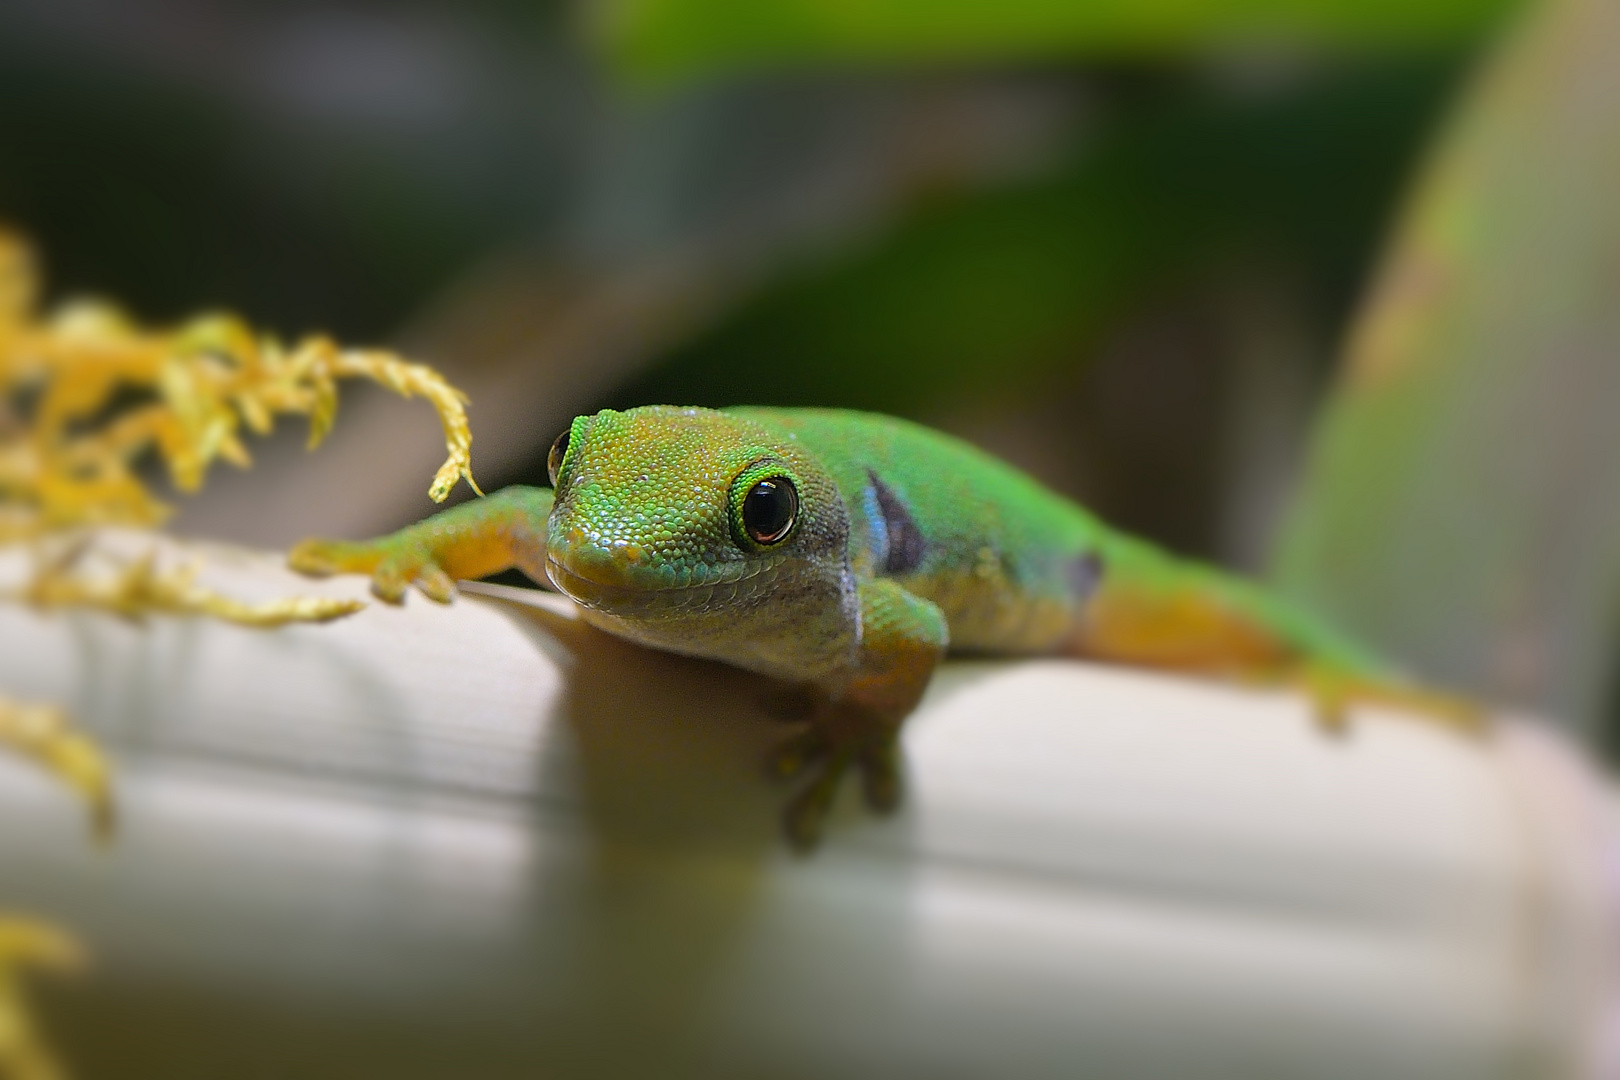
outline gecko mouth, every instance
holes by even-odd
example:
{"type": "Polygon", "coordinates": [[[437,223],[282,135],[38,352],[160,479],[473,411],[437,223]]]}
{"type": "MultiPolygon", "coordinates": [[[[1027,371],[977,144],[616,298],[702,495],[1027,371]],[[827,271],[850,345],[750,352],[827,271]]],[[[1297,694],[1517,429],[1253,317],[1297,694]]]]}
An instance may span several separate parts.
{"type": "Polygon", "coordinates": [[[653,589],[603,582],[590,579],[570,569],[560,561],[549,556],[546,560],[546,573],[551,582],[561,591],[575,601],[589,607],[615,607],[638,598],[642,598],[654,593],[677,590],[671,589],[653,589]]]}
{"type": "Polygon", "coordinates": [[[679,585],[638,586],[597,581],[582,575],[549,554],[546,561],[547,576],[556,588],[582,606],[614,615],[633,616],[708,609],[713,603],[729,603],[753,593],[760,585],[759,576],[764,567],[735,579],[679,585]]]}

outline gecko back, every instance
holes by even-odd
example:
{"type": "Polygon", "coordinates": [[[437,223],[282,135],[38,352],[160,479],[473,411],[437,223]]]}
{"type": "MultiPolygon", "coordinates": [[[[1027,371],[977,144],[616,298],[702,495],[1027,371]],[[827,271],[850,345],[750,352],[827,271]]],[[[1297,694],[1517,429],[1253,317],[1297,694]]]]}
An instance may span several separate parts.
{"type": "Polygon", "coordinates": [[[1118,531],[1021,471],[961,440],[902,419],[847,410],[749,408],[727,410],[777,429],[815,454],[835,478],[850,513],[850,560],[857,577],[893,577],[908,590],[939,604],[949,621],[952,650],[989,653],[1057,653],[1166,668],[1271,678],[1308,663],[1360,678],[1388,679],[1388,667],[1310,615],[1240,579],[1170,554],[1118,531]]]}

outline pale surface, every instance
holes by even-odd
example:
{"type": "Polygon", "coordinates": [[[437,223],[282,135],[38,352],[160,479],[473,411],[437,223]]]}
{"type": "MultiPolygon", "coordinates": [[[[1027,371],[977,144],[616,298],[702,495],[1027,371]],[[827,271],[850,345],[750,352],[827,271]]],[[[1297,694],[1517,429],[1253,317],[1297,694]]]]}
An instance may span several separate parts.
{"type": "MultiPolygon", "coordinates": [[[[85,936],[99,963],[93,979],[52,993],[50,1017],[84,1076],[464,1076],[555,1075],[1141,1077],[1461,1077],[1595,1075],[1613,977],[1608,804],[1592,774],[1554,742],[1514,727],[1487,744],[1400,719],[1369,715],[1342,741],[1322,736],[1297,700],[1062,662],[949,664],[907,730],[909,802],[895,819],[872,820],[847,799],[821,853],[794,858],[775,831],[782,792],[763,778],[761,758],[791,728],[764,715],[770,684],[735,670],[639,650],[583,628],[555,596],[539,607],[471,595],[450,607],[376,605],[343,622],[266,632],[171,618],[136,627],[94,613],[44,616],[0,605],[0,688],[68,704],[118,754],[125,827],[113,851],[88,850],[78,809],[60,790],[9,759],[0,763],[0,906],[49,913],[85,936]]],[[[239,595],[365,595],[360,579],[303,582],[264,557],[203,548],[213,581],[239,595]]]]}

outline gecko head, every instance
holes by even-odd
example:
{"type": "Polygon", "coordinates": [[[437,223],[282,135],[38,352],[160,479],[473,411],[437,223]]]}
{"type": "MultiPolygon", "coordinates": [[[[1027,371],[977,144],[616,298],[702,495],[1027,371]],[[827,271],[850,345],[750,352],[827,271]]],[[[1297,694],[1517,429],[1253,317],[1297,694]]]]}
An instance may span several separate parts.
{"type": "Polygon", "coordinates": [[[556,497],[547,530],[547,572],[556,587],[587,608],[611,616],[659,620],[681,615],[736,614],[760,604],[789,601],[795,590],[844,572],[848,521],[831,477],[792,440],[751,421],[715,410],[655,406],[578,417],[553,446],[549,464],[556,497]]]}

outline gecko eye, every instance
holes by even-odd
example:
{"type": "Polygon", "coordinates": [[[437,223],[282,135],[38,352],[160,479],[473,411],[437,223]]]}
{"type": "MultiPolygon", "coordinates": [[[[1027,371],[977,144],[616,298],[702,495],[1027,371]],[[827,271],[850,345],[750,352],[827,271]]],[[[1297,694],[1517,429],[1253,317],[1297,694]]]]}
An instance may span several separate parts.
{"type": "Polygon", "coordinates": [[[798,510],[798,497],[792,482],[784,477],[774,477],[756,482],[744,497],[741,514],[742,523],[750,538],[762,545],[773,545],[785,539],[795,526],[798,510]]]}
{"type": "Polygon", "coordinates": [[[557,486],[558,479],[563,461],[569,446],[571,429],[565,429],[556,439],[549,450],[547,463],[549,479],[553,488],[557,486]]]}

